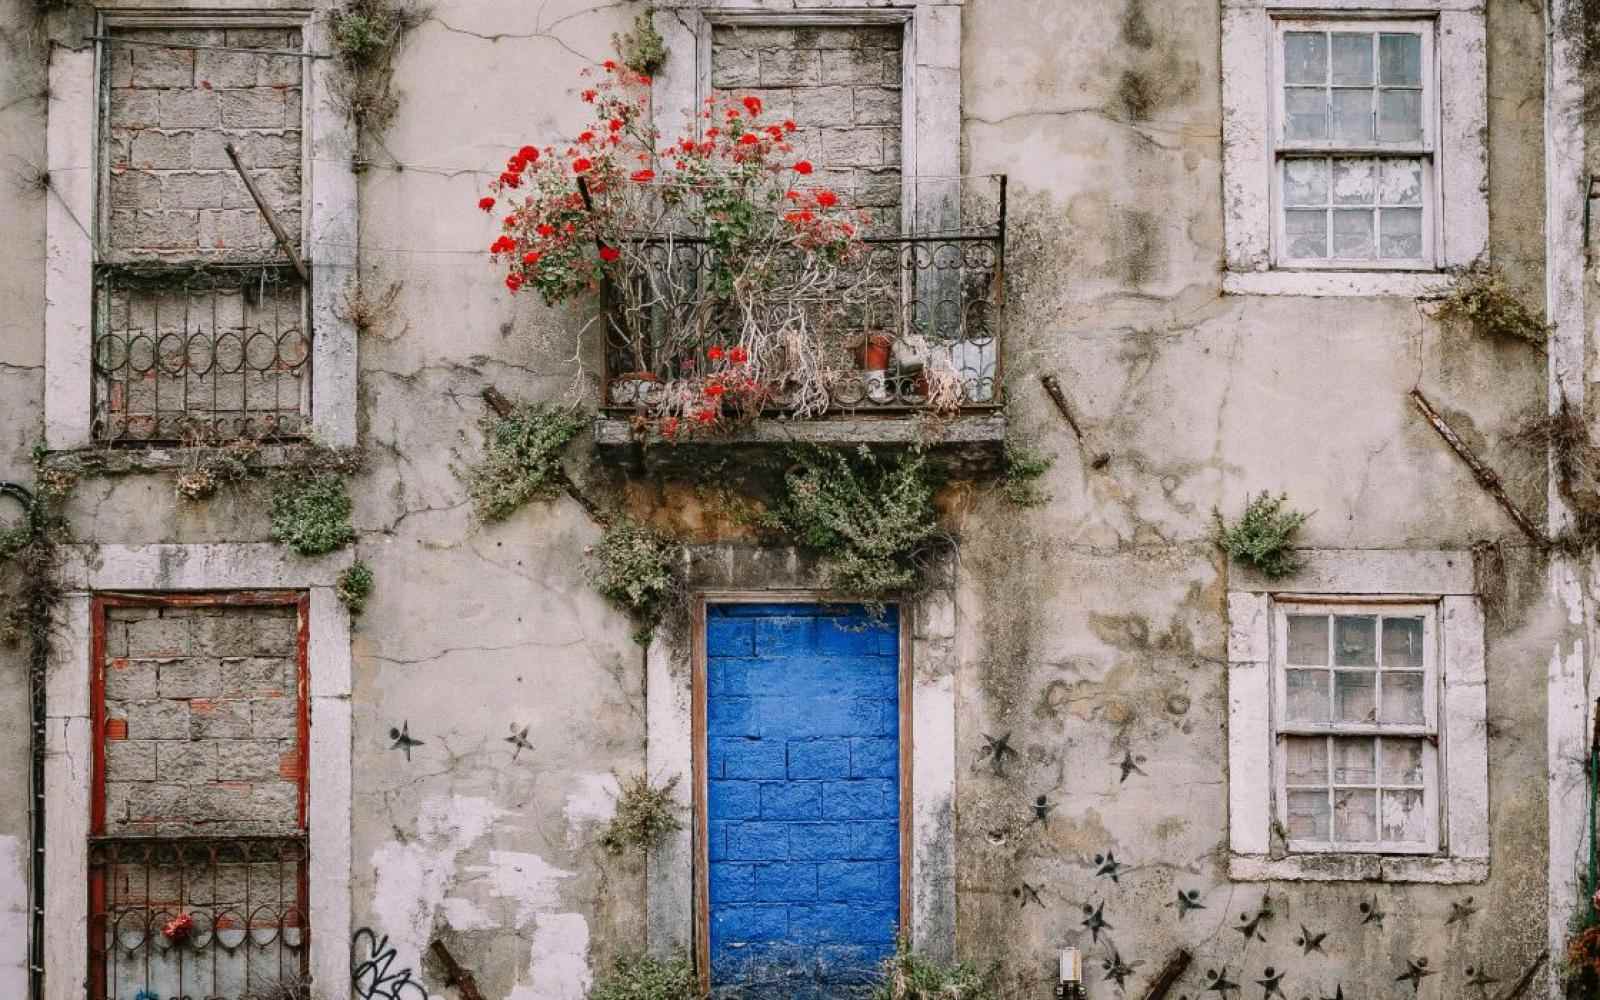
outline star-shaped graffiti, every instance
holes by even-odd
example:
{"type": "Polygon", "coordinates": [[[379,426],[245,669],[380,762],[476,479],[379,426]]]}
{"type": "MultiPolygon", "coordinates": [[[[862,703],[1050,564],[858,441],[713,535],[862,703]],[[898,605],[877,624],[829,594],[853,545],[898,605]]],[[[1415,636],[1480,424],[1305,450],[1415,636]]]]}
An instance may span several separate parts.
{"type": "Polygon", "coordinates": [[[1295,944],[1303,948],[1303,955],[1308,955],[1314,951],[1325,954],[1322,944],[1329,932],[1313,933],[1302,923],[1300,936],[1296,939],[1295,944]]]}
{"type": "Polygon", "coordinates": [[[1030,822],[1038,822],[1047,827],[1050,813],[1055,808],[1055,804],[1050,803],[1045,795],[1039,795],[1034,801],[1032,808],[1032,818],[1030,822]]]}
{"type": "Polygon", "coordinates": [[[1013,733],[1009,731],[997,738],[986,734],[982,734],[986,744],[980,753],[980,759],[985,758],[989,759],[995,775],[1005,777],[1005,763],[1008,757],[1019,757],[1019,752],[1009,744],[1013,733]]]}
{"type": "Polygon", "coordinates": [[[517,760],[522,749],[533,749],[532,744],[527,740],[531,726],[523,726],[519,732],[516,723],[510,725],[511,734],[503,739],[514,746],[513,761],[517,760]]]}
{"type": "Polygon", "coordinates": [[[1362,925],[1371,924],[1376,924],[1379,929],[1383,929],[1383,923],[1385,914],[1379,907],[1376,895],[1375,894],[1370,903],[1365,901],[1359,904],[1358,910],[1363,914],[1362,925]]]}
{"type": "Polygon", "coordinates": [[[1097,867],[1094,873],[1096,877],[1108,877],[1115,883],[1119,883],[1123,865],[1115,859],[1114,853],[1108,850],[1104,855],[1096,854],[1093,859],[1097,867]]]}
{"type": "Polygon", "coordinates": [[[1044,886],[1035,886],[1024,881],[1019,888],[1013,889],[1012,893],[1014,897],[1020,899],[1020,908],[1025,909],[1031,902],[1043,909],[1044,905],[1040,894],[1044,886]]]}
{"type": "Polygon", "coordinates": [[[1135,758],[1130,749],[1125,751],[1125,755],[1119,766],[1121,774],[1120,783],[1125,783],[1130,774],[1138,774],[1146,777],[1146,773],[1139,767],[1139,763],[1146,759],[1142,756],[1135,758]]]}
{"type": "Polygon", "coordinates": [[[389,732],[389,738],[393,741],[390,749],[399,749],[404,751],[408,764],[411,760],[411,752],[414,747],[424,745],[424,741],[416,739],[409,734],[409,725],[407,719],[399,729],[391,728],[389,732]]]}
{"type": "Polygon", "coordinates": [[[1264,988],[1263,1000],[1268,1000],[1275,996],[1281,998],[1285,997],[1281,987],[1281,982],[1284,977],[1285,973],[1277,970],[1272,966],[1267,966],[1263,972],[1263,978],[1254,982],[1264,988]]]}
{"type": "Polygon", "coordinates": [[[1086,916],[1081,925],[1090,930],[1093,942],[1098,943],[1098,934],[1103,930],[1111,930],[1115,928],[1106,921],[1103,915],[1104,902],[1102,901],[1096,907],[1085,903],[1082,909],[1086,916]]]}
{"type": "Polygon", "coordinates": [[[1473,914],[1477,913],[1479,909],[1474,903],[1474,897],[1468,896],[1462,900],[1452,902],[1450,914],[1446,921],[1446,926],[1467,922],[1473,914]]]}
{"type": "Polygon", "coordinates": [[[1240,922],[1234,929],[1243,935],[1246,945],[1253,940],[1266,941],[1264,930],[1264,925],[1270,922],[1273,916],[1269,897],[1263,897],[1260,908],[1254,915],[1240,913],[1240,922]]]}
{"type": "Polygon", "coordinates": [[[1178,890],[1176,904],[1180,920],[1187,916],[1188,912],[1207,908],[1200,902],[1201,894],[1198,889],[1178,890]]]}
{"type": "Polygon", "coordinates": [[[1321,1000],[1346,1000],[1342,991],[1342,984],[1337,985],[1335,994],[1331,997],[1322,996],[1321,1000]]]}
{"type": "Polygon", "coordinates": [[[1125,989],[1127,977],[1133,974],[1137,968],[1143,965],[1143,961],[1135,961],[1130,964],[1124,961],[1115,947],[1108,944],[1109,953],[1102,961],[1105,981],[1114,981],[1119,989],[1125,989]]]}
{"type": "Polygon", "coordinates": [[[1487,974],[1487,970],[1481,967],[1474,967],[1470,966],[1465,970],[1468,977],[1467,985],[1477,988],[1487,996],[1489,986],[1499,983],[1500,980],[1487,974]]]}
{"type": "Polygon", "coordinates": [[[1408,982],[1412,987],[1414,994],[1419,990],[1421,980],[1427,976],[1434,975],[1435,971],[1427,969],[1428,961],[1426,957],[1415,959],[1407,959],[1407,971],[1396,978],[1395,982],[1408,982]]]}
{"type": "Polygon", "coordinates": [[[1241,986],[1227,978],[1227,969],[1225,965],[1221,970],[1207,970],[1206,977],[1207,983],[1206,992],[1217,992],[1225,997],[1229,991],[1238,991],[1241,986]]]}

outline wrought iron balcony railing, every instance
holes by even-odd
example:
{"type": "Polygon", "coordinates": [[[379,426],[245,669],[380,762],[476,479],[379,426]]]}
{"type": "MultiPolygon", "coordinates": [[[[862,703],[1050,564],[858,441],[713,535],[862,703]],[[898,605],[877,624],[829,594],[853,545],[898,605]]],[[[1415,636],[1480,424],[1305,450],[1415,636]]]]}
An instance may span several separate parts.
{"type": "Polygon", "coordinates": [[[199,268],[140,265],[104,265],[96,271],[97,295],[93,347],[93,428],[96,441],[107,444],[146,444],[302,437],[306,432],[309,413],[311,344],[305,288],[290,265],[217,265],[199,268]]]}
{"type": "Polygon", "coordinates": [[[278,838],[96,838],[90,845],[90,940],[88,1000],[249,1000],[256,997],[291,997],[308,974],[307,847],[303,837],[278,838]]]}
{"type": "MultiPolygon", "coordinates": [[[[1000,339],[1004,322],[1005,177],[953,178],[938,211],[904,212],[911,225],[906,235],[867,236],[860,254],[786,287],[784,276],[804,269],[779,264],[770,294],[770,326],[804,329],[811,340],[809,364],[821,368],[827,395],[826,414],[996,408],[1001,402],[1000,339]],[[916,225],[916,219],[983,219],[978,224],[916,225]]],[[[720,263],[704,239],[685,237],[652,239],[632,248],[648,262],[632,274],[633,287],[614,292],[608,317],[603,407],[618,415],[651,408],[679,381],[712,369],[711,349],[737,343],[742,317],[734,304],[709,307],[720,263]]],[[[771,404],[776,412],[791,408],[781,393],[771,404]]],[[[909,181],[910,198],[932,200],[909,181]]]]}

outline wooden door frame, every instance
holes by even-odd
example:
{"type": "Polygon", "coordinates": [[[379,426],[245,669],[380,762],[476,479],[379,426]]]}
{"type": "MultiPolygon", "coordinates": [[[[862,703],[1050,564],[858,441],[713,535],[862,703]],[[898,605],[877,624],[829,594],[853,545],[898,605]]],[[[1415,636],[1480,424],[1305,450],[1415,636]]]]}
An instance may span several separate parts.
{"type": "MultiPolygon", "coordinates": [[[[701,991],[711,990],[708,815],[709,799],[707,701],[707,610],[710,605],[749,604],[834,604],[858,606],[862,603],[811,590],[727,591],[697,591],[693,603],[691,706],[693,881],[693,951],[701,991]]],[[[897,609],[898,643],[898,706],[899,800],[898,804],[899,844],[898,934],[910,934],[912,839],[912,634],[910,602],[885,602],[897,609]]]]}

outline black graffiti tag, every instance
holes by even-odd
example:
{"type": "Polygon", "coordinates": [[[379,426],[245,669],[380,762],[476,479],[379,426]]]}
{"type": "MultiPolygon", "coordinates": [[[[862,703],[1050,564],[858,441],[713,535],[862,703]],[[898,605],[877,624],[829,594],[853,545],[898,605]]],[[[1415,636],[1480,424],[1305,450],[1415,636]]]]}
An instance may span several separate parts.
{"type": "Polygon", "coordinates": [[[397,957],[386,936],[380,937],[370,928],[360,928],[352,937],[352,980],[355,994],[363,1000],[429,1000],[429,995],[424,985],[411,979],[412,971],[408,968],[390,972],[397,957]]]}

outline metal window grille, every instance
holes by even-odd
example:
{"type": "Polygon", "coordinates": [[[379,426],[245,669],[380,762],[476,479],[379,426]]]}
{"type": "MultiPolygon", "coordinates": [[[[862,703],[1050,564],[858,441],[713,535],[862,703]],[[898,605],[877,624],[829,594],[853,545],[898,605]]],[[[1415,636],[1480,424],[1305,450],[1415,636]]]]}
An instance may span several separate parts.
{"type": "Polygon", "coordinates": [[[90,844],[91,883],[89,1000],[240,1000],[304,982],[309,971],[307,904],[307,848],[303,837],[157,840],[130,838],[99,838],[90,844]]]}
{"type": "Polygon", "coordinates": [[[108,444],[147,444],[303,437],[308,430],[311,386],[311,340],[306,289],[292,268],[284,265],[215,266],[187,269],[105,265],[98,270],[93,352],[93,422],[96,441],[108,444]]]}

